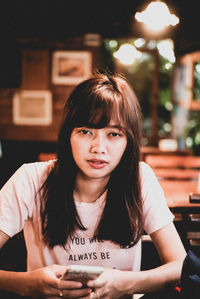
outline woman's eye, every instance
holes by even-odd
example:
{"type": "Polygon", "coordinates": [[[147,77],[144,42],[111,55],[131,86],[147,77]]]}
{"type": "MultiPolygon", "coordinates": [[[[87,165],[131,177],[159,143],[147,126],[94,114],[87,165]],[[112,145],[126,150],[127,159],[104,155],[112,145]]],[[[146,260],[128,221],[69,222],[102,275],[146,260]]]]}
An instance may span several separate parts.
{"type": "Polygon", "coordinates": [[[92,133],[88,130],[84,129],[83,129],[79,131],[84,135],[88,135],[92,133]]]}
{"type": "Polygon", "coordinates": [[[112,132],[111,131],[110,136],[115,137],[121,136],[121,134],[116,132],[112,132]]]}

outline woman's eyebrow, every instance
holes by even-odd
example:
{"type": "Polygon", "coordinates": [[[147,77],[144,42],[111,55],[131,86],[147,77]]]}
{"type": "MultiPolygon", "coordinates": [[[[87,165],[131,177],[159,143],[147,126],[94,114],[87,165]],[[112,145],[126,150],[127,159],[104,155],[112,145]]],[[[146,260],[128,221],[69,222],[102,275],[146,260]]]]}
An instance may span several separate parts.
{"type": "Polygon", "coordinates": [[[118,125],[108,125],[107,128],[112,129],[117,129],[122,130],[122,127],[118,125]]]}

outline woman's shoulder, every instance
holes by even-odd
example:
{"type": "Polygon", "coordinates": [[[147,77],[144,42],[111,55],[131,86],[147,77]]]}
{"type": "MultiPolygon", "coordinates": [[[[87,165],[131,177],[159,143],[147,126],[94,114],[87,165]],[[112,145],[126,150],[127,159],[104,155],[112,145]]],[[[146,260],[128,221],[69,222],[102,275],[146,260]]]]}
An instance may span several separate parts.
{"type": "Polygon", "coordinates": [[[42,168],[47,168],[51,167],[50,168],[54,165],[57,160],[55,158],[54,160],[42,161],[36,161],[32,162],[24,163],[22,166],[26,168],[32,167],[39,168],[37,169],[42,168]]]}
{"type": "Polygon", "coordinates": [[[48,161],[30,162],[22,164],[22,165],[16,172],[16,174],[21,175],[28,177],[39,179],[42,177],[46,177],[51,170],[55,164],[55,161],[57,160],[50,160],[48,161]]]}
{"type": "Polygon", "coordinates": [[[139,164],[140,175],[141,185],[143,186],[147,186],[147,185],[152,187],[153,186],[158,185],[158,180],[152,168],[146,163],[142,161],[139,164]]]}
{"type": "Polygon", "coordinates": [[[24,168],[34,168],[39,170],[40,169],[45,169],[52,168],[54,165],[56,161],[57,160],[49,160],[47,161],[38,161],[25,163],[21,166],[24,168]]]}
{"type": "Polygon", "coordinates": [[[144,161],[140,161],[139,164],[140,175],[143,176],[148,174],[149,175],[153,175],[154,173],[151,167],[146,163],[144,161]]]}

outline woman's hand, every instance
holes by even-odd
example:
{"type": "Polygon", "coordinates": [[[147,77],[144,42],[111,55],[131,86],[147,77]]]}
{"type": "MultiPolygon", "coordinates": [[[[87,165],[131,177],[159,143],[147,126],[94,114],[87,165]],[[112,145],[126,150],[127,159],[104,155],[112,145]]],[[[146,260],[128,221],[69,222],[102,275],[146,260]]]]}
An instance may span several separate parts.
{"type": "Polygon", "coordinates": [[[128,271],[121,271],[114,269],[108,269],[106,268],[102,274],[95,280],[91,280],[87,283],[88,287],[95,288],[95,292],[92,292],[90,296],[91,299],[96,299],[105,298],[103,299],[119,298],[124,295],[131,294],[130,285],[130,281],[132,280],[134,272],[128,271]]]}
{"type": "Polygon", "coordinates": [[[77,298],[84,297],[85,299],[90,297],[86,297],[92,292],[91,288],[82,288],[82,283],[75,281],[62,280],[60,279],[66,270],[66,266],[54,265],[42,268],[28,272],[22,273],[22,279],[19,280],[19,288],[18,293],[24,296],[31,296],[36,298],[42,296],[42,297],[59,298],[63,297],[64,298],[77,298]]]}

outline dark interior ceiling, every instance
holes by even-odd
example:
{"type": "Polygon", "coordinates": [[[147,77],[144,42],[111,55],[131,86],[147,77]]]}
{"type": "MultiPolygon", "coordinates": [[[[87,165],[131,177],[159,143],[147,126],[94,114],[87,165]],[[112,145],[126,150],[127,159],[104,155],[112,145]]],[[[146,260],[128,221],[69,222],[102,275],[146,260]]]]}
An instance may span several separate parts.
{"type": "MultiPolygon", "coordinates": [[[[80,1],[74,0],[39,0],[2,0],[0,3],[0,29],[1,43],[13,43],[26,39],[33,39],[45,41],[61,41],[70,37],[81,36],[87,33],[98,33],[104,38],[131,37],[136,37],[143,36],[145,37],[134,17],[136,11],[141,11],[142,6],[150,2],[146,0],[101,0],[97,1],[81,0],[80,1]]],[[[172,37],[175,43],[175,48],[178,54],[182,54],[200,49],[199,14],[199,0],[166,0],[170,10],[180,17],[180,24],[175,28],[171,28],[167,34],[172,37]]],[[[152,35],[151,39],[155,39],[152,35]]]]}

